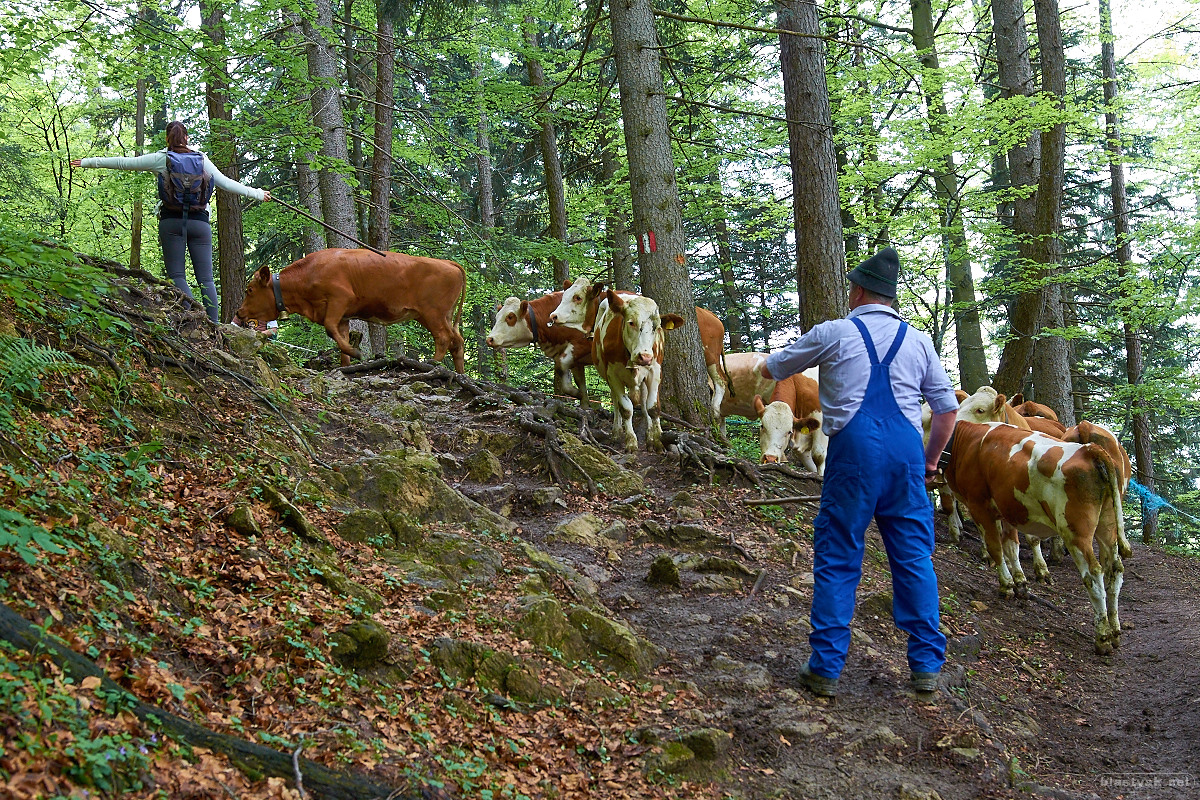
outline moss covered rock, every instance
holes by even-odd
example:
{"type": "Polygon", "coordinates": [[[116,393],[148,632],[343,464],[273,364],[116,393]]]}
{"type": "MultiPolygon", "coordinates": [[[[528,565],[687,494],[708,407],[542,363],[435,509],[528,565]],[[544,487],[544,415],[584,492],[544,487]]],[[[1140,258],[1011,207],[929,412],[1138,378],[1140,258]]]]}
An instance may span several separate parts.
{"type": "Polygon", "coordinates": [[[604,493],[621,497],[642,493],[644,489],[644,481],[640,475],[617,464],[605,452],[594,446],[585,443],[577,437],[565,431],[559,431],[561,446],[580,466],[589,477],[599,485],[604,493]]]}
{"type": "Polygon", "coordinates": [[[335,660],[342,665],[354,668],[366,668],[376,665],[387,656],[390,636],[384,627],[373,620],[363,619],[351,623],[329,637],[331,652],[335,660]]]}
{"type": "Polygon", "coordinates": [[[357,543],[365,543],[370,542],[391,544],[394,540],[391,527],[383,514],[372,509],[358,509],[347,514],[340,522],[338,526],[338,534],[346,541],[357,543]]]}

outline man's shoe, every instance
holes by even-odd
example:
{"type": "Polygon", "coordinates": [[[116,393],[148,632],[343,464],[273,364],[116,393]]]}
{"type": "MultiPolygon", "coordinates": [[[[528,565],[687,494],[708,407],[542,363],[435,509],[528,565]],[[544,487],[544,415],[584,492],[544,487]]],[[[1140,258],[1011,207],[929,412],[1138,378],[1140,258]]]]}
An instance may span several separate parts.
{"type": "Polygon", "coordinates": [[[910,684],[914,691],[920,693],[932,693],[937,691],[941,673],[939,672],[911,672],[910,684]]]}
{"type": "Polygon", "coordinates": [[[800,668],[799,678],[800,684],[817,696],[831,698],[836,697],[838,679],[821,676],[812,672],[807,663],[800,668]]]}

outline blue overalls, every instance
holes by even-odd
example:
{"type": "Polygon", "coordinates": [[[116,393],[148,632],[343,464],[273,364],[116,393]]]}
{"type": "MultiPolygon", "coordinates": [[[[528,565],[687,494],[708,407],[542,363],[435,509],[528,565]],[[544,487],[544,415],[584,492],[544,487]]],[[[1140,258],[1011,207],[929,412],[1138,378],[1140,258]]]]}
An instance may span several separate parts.
{"type": "Polygon", "coordinates": [[[900,410],[890,384],[889,368],[904,339],[908,324],[902,321],[890,349],[881,363],[865,324],[858,317],[852,318],[863,338],[872,364],[864,401],[848,425],[830,437],[820,510],[814,522],[814,593],[812,602],[809,669],[822,677],[838,678],[847,657],[856,590],[861,578],[866,528],[874,515],[888,555],[893,585],[893,613],[896,626],[908,634],[908,662],[913,672],[939,672],[944,662],[946,639],[939,629],[939,597],[932,559],[934,544],[933,512],[925,490],[924,450],[920,433],[900,410]]]}

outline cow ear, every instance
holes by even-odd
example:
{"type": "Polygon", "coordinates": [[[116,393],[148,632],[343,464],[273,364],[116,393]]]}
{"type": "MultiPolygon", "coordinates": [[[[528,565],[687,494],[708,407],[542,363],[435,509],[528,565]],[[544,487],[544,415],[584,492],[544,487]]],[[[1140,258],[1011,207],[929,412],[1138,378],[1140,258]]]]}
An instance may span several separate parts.
{"type": "Polygon", "coordinates": [[[608,290],[606,296],[611,311],[618,313],[623,312],[625,305],[623,298],[615,292],[611,290],[608,290]]]}
{"type": "Polygon", "coordinates": [[[1013,395],[1009,400],[1009,404],[1014,407],[1018,407],[1024,403],[1023,393],[1019,392],[1013,395]]]}
{"type": "Polygon", "coordinates": [[[589,300],[605,293],[607,289],[607,285],[603,282],[590,284],[587,294],[589,300]]]}
{"type": "Polygon", "coordinates": [[[254,280],[264,286],[270,286],[272,282],[272,274],[269,266],[263,266],[255,273],[254,280]]]}
{"type": "Polygon", "coordinates": [[[997,411],[1000,410],[1007,401],[1007,396],[1002,393],[998,393],[996,399],[995,403],[995,408],[997,411]]]}
{"type": "Polygon", "coordinates": [[[562,286],[562,290],[566,290],[570,289],[574,282],[569,279],[565,279],[562,286]]]}
{"type": "Polygon", "coordinates": [[[754,407],[757,418],[761,419],[765,412],[765,407],[761,395],[755,395],[754,400],[754,407]]]}
{"type": "Polygon", "coordinates": [[[680,327],[684,324],[684,320],[680,315],[674,314],[665,314],[661,318],[662,327],[667,330],[671,330],[680,327]]]}
{"type": "Polygon", "coordinates": [[[528,309],[528,300],[521,300],[519,308],[519,316],[523,317],[527,315],[528,309]]]}

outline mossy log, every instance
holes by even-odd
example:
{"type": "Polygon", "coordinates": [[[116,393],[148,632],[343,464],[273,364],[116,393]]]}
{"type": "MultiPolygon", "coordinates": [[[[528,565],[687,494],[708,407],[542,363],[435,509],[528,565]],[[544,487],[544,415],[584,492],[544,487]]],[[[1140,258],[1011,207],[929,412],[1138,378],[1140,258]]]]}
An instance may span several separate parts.
{"type": "Polygon", "coordinates": [[[295,779],[300,773],[305,792],[310,796],[332,800],[367,800],[371,798],[437,798],[446,796],[432,787],[407,790],[382,785],[359,775],[331,770],[317,763],[235,737],[215,732],[145,703],[113,681],[93,662],[45,633],[4,604],[0,604],[0,638],[30,653],[44,653],[68,675],[77,681],[92,677],[101,679],[103,691],[117,694],[125,699],[131,712],[143,722],[179,742],[225,754],[237,768],[251,778],[280,777],[295,779]]]}

